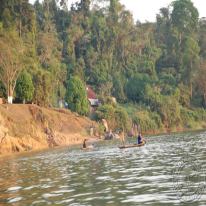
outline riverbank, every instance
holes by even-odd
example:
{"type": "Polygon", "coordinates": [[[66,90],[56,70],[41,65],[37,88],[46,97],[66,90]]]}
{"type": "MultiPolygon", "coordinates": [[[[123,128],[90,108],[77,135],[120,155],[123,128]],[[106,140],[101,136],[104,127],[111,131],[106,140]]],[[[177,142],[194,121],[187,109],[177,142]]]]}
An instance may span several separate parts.
{"type": "MultiPolygon", "coordinates": [[[[78,144],[82,144],[84,138],[98,138],[96,137],[90,137],[90,130],[91,126],[97,127],[97,123],[96,123],[85,117],[83,117],[66,109],[59,109],[43,108],[36,105],[32,105],[18,104],[9,105],[3,104],[5,105],[0,105],[0,157],[7,155],[15,153],[19,153],[31,151],[37,151],[51,148],[56,147],[72,145],[78,144]]],[[[167,134],[175,132],[181,132],[198,130],[205,129],[205,123],[202,122],[196,129],[192,128],[180,127],[167,130],[165,129],[155,130],[144,132],[143,131],[143,135],[150,135],[167,134]]]]}
{"type": "Polygon", "coordinates": [[[197,123],[196,127],[189,128],[187,127],[178,127],[168,128],[164,128],[157,130],[153,130],[142,132],[144,135],[154,135],[152,136],[160,135],[177,133],[192,132],[205,131],[206,129],[206,123],[204,122],[197,122],[197,123]]]}
{"type": "Polygon", "coordinates": [[[82,143],[84,138],[91,138],[89,133],[91,125],[95,127],[96,123],[85,117],[82,117],[68,110],[64,109],[57,109],[43,108],[36,105],[24,105],[18,104],[8,105],[0,105],[0,155],[5,155],[13,153],[21,152],[38,150],[56,147],[57,146],[64,146],[78,144],[82,143]]]}

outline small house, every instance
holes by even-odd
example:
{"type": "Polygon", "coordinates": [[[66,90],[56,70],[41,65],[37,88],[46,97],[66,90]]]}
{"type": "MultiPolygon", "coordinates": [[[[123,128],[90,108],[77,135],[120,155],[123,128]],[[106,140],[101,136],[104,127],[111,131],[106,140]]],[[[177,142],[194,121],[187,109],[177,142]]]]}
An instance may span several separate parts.
{"type": "Polygon", "coordinates": [[[96,107],[98,107],[100,103],[98,98],[97,98],[96,94],[91,87],[92,86],[88,86],[86,87],[87,93],[87,97],[90,104],[91,110],[92,111],[94,111],[96,107]]]}

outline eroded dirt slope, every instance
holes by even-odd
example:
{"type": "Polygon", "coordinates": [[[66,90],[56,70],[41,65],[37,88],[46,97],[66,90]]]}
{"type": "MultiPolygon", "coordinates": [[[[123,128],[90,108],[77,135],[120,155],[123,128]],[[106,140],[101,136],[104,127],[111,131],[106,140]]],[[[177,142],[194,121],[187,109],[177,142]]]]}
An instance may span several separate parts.
{"type": "Polygon", "coordinates": [[[0,154],[6,154],[16,152],[26,151],[66,145],[78,143],[82,142],[84,138],[89,136],[89,128],[95,123],[88,119],[80,116],[65,109],[48,109],[39,107],[35,105],[22,105],[15,104],[11,105],[0,105],[0,154]]]}

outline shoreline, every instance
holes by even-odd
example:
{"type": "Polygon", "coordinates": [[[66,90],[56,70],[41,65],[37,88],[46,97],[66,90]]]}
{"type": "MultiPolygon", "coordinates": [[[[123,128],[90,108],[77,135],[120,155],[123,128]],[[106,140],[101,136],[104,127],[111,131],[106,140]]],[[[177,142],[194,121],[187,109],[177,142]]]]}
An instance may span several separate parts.
{"type": "MultiPolygon", "coordinates": [[[[38,153],[50,151],[54,150],[67,148],[72,147],[78,146],[79,145],[81,149],[82,143],[80,142],[76,142],[78,143],[73,143],[66,145],[60,145],[53,147],[48,147],[37,149],[39,148],[35,149],[34,149],[27,151],[14,152],[12,153],[0,154],[0,162],[3,161],[7,160],[5,159],[10,159],[15,158],[26,155],[29,156],[33,154],[38,153]]],[[[93,140],[91,141],[98,142],[103,141],[105,140],[99,139],[96,137],[90,137],[87,139],[93,140]]]]}
{"type": "MultiPolygon", "coordinates": [[[[0,162],[8,159],[17,158],[23,156],[30,156],[30,155],[39,153],[44,152],[48,152],[54,150],[62,149],[72,147],[79,146],[79,149],[81,149],[82,142],[77,142],[77,143],[73,143],[66,145],[61,145],[53,147],[47,147],[39,149],[35,149],[28,151],[15,152],[11,153],[4,154],[0,154],[0,162]]],[[[154,137],[161,135],[167,135],[178,134],[190,132],[197,132],[206,131],[206,127],[205,129],[190,130],[186,130],[173,132],[163,132],[152,134],[145,133],[144,135],[147,137],[154,137]]],[[[109,141],[111,140],[106,140],[100,139],[96,137],[87,137],[89,140],[90,141],[98,142],[103,141],[109,141]]],[[[134,137],[128,137],[131,138],[136,138],[134,137]]]]}
{"type": "Polygon", "coordinates": [[[206,127],[197,127],[199,128],[194,129],[196,128],[185,128],[177,129],[173,129],[166,131],[167,130],[152,131],[142,132],[143,134],[148,135],[153,135],[153,136],[166,134],[169,135],[167,134],[180,133],[188,132],[199,131],[206,131],[206,127]]]}

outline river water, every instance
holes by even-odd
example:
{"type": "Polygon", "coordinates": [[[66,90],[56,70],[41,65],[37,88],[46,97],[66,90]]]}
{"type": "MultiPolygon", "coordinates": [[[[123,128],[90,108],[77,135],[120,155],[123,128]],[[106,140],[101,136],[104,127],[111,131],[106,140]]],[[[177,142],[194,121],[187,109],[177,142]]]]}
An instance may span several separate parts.
{"type": "MultiPolygon", "coordinates": [[[[143,147],[120,150],[118,141],[109,141],[96,143],[94,151],[83,151],[77,147],[64,148],[38,152],[10,157],[5,159],[0,159],[0,205],[13,205],[18,206],[43,205],[98,206],[114,206],[127,205],[136,206],[141,205],[162,206],[185,205],[206,206],[206,132],[195,132],[191,133],[186,133],[156,136],[157,137],[147,137],[147,144],[143,147]]],[[[130,139],[130,143],[136,140],[130,139]]]]}

